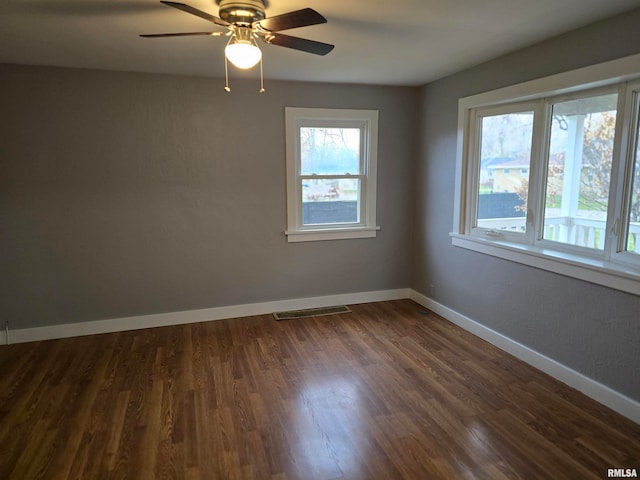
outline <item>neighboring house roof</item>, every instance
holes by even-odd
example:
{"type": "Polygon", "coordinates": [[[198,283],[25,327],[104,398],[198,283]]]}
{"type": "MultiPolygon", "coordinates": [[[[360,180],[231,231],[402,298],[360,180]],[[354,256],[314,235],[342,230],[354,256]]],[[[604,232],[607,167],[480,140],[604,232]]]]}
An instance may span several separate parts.
{"type": "Polygon", "coordinates": [[[519,168],[530,168],[530,163],[529,159],[521,158],[519,159],[509,159],[501,163],[496,163],[488,166],[487,168],[492,169],[496,169],[519,168]]]}
{"type": "Polygon", "coordinates": [[[489,168],[495,165],[500,165],[506,162],[508,162],[514,160],[510,157],[491,157],[489,158],[483,158],[481,161],[482,168],[489,168]]]}
{"type": "MultiPolygon", "coordinates": [[[[523,157],[518,158],[502,157],[493,157],[495,158],[482,159],[483,168],[490,169],[522,168],[530,168],[530,159],[523,157]]],[[[564,165],[564,152],[557,153],[550,156],[549,160],[552,165],[564,165]]]]}

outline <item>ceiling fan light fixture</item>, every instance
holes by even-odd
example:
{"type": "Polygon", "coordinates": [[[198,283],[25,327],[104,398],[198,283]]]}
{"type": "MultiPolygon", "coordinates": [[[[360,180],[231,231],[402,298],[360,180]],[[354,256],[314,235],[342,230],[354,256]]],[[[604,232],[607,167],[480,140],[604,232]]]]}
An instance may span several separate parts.
{"type": "Polygon", "coordinates": [[[262,54],[260,49],[249,40],[235,40],[228,44],[225,49],[225,56],[232,64],[241,69],[248,69],[253,67],[261,60],[262,54]]]}
{"type": "Polygon", "coordinates": [[[224,65],[225,71],[225,91],[230,92],[228,62],[241,69],[249,69],[260,63],[260,93],[264,93],[262,53],[257,44],[257,39],[266,43],[319,55],[326,55],[333,49],[334,45],[283,34],[279,31],[327,23],[327,19],[310,7],[267,18],[265,14],[265,4],[268,0],[217,0],[220,18],[186,4],[168,0],[159,0],[163,4],[185,12],[227,29],[227,33],[219,32],[194,32],[145,34],[141,37],[182,37],[198,35],[207,36],[228,36],[229,40],[225,49],[224,65]]]}

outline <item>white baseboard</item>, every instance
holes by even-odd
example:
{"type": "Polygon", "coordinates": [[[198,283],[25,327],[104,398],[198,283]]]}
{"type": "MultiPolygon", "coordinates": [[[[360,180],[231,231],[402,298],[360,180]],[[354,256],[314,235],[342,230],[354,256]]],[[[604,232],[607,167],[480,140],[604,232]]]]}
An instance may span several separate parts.
{"type": "Polygon", "coordinates": [[[635,422],[640,424],[640,403],[594,380],[499,333],[421,294],[413,290],[409,290],[409,298],[428,309],[506,352],[568,385],[635,422]]]}
{"type": "Polygon", "coordinates": [[[240,305],[128,317],[24,329],[10,330],[8,341],[6,330],[0,331],[0,345],[11,343],[21,343],[123,331],[202,322],[256,315],[268,314],[278,311],[325,307],[337,305],[376,302],[409,298],[409,289],[388,290],[295,299],[240,305]]]}
{"type": "Polygon", "coordinates": [[[278,311],[325,307],[336,305],[366,303],[409,298],[428,309],[475,335],[572,387],[615,411],[640,424],[640,403],[621,394],[477,322],[411,289],[403,289],[376,291],[277,301],[138,316],[25,329],[9,330],[8,343],[5,329],[0,330],[0,344],[28,342],[124,331],[201,322],[272,313],[278,311]]]}

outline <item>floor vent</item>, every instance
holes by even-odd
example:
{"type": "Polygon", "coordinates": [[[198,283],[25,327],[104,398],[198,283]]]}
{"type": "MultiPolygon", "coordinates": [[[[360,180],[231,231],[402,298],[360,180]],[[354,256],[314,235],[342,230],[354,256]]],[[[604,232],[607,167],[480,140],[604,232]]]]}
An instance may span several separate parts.
{"type": "Polygon", "coordinates": [[[303,318],[318,316],[338,314],[346,313],[350,313],[351,311],[347,306],[335,306],[331,307],[317,308],[308,309],[276,312],[272,314],[277,321],[284,320],[303,318]]]}

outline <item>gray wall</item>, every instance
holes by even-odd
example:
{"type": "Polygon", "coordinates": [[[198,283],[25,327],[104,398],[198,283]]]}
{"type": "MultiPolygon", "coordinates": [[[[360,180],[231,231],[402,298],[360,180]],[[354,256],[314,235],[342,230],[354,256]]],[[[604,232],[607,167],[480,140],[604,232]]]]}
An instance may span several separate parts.
{"type": "Polygon", "coordinates": [[[278,82],[267,80],[267,94],[257,94],[257,81],[233,80],[231,95],[222,91],[222,80],[82,70],[0,65],[0,222],[1,318],[20,328],[294,298],[407,287],[410,281],[411,171],[415,159],[418,89],[278,82]],[[382,228],[375,239],[288,244],[283,233],[286,223],[284,106],[379,109],[378,223],[382,228]]]}
{"type": "Polygon", "coordinates": [[[420,160],[417,166],[413,277],[411,287],[428,296],[430,284],[435,286],[435,300],[640,402],[640,297],[451,246],[449,234],[453,227],[453,192],[455,181],[457,101],[462,97],[640,52],[640,9],[497,59],[425,86],[421,91],[420,160]]]}
{"type": "Polygon", "coordinates": [[[221,90],[221,80],[0,65],[0,312],[17,328],[311,296],[408,287],[428,295],[433,283],[436,300],[586,375],[640,401],[640,298],[602,287],[451,246],[457,101],[460,97],[640,52],[640,10],[500,58],[418,89],[295,83],[268,81],[266,95],[257,95],[255,82],[234,81],[231,96],[221,90]],[[382,229],[376,239],[288,244],[282,234],[286,221],[283,108],[289,106],[380,109],[378,222],[382,229]]]}

